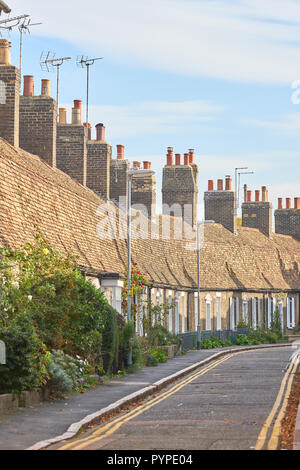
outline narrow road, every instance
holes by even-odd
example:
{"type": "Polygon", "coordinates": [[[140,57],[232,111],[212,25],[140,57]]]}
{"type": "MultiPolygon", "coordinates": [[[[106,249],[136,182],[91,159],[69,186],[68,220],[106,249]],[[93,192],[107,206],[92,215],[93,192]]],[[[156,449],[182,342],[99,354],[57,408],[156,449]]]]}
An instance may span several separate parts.
{"type": "Polygon", "coordinates": [[[126,412],[121,413],[113,419],[91,429],[74,440],[62,442],[51,448],[63,450],[223,450],[276,449],[280,448],[280,421],[283,417],[285,404],[299,361],[298,356],[291,361],[292,347],[279,349],[238,352],[222,358],[202,368],[165,389],[160,393],[140,403],[126,412]]]}

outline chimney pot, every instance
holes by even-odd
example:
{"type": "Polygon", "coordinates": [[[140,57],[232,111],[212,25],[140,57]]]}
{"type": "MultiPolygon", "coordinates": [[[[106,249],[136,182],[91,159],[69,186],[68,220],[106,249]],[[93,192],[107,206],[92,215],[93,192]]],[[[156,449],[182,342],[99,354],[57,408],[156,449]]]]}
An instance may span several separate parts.
{"type": "Polygon", "coordinates": [[[208,191],[213,191],[214,189],[214,181],[212,180],[208,180],[208,191]]]}
{"type": "Polygon", "coordinates": [[[286,209],[291,209],[291,198],[286,198],[286,209]]]}
{"type": "Polygon", "coordinates": [[[34,95],[34,77],[32,76],[24,76],[24,85],[23,96],[26,97],[33,97],[34,95]]]}
{"type": "Polygon", "coordinates": [[[175,154],[175,164],[176,166],[180,166],[181,164],[181,154],[175,154]]]}
{"type": "Polygon", "coordinates": [[[67,109],[65,108],[59,108],[59,124],[67,124],[67,109]]]}
{"type": "Polygon", "coordinates": [[[50,80],[46,79],[42,79],[41,84],[41,96],[46,96],[50,97],[50,80]]]}
{"type": "Polygon", "coordinates": [[[260,190],[256,190],[255,193],[255,202],[260,202],[260,190]]]}
{"type": "Polygon", "coordinates": [[[173,149],[172,147],[168,147],[167,154],[167,166],[173,166],[174,160],[173,149]]]}
{"type": "Polygon", "coordinates": [[[218,191],[223,191],[224,186],[223,184],[223,180],[221,179],[219,179],[217,183],[218,191]]]}
{"type": "Polygon", "coordinates": [[[189,154],[187,153],[188,154],[184,154],[184,164],[185,166],[189,165],[190,161],[189,154]]]}
{"type": "Polygon", "coordinates": [[[268,193],[267,188],[268,187],[264,186],[262,188],[262,202],[268,202],[268,193]]]}
{"type": "Polygon", "coordinates": [[[226,176],[226,191],[232,191],[232,180],[231,176],[226,176]]]}
{"type": "Polygon", "coordinates": [[[252,192],[253,191],[249,190],[247,192],[247,202],[252,202],[252,192]]]}
{"type": "Polygon", "coordinates": [[[87,128],[88,130],[88,140],[92,140],[92,125],[90,123],[86,124],[88,123],[83,123],[83,126],[87,128]]]}
{"type": "Polygon", "coordinates": [[[294,199],[294,209],[299,210],[300,208],[300,198],[298,197],[294,199]]]}
{"type": "Polygon", "coordinates": [[[278,210],[282,210],[283,208],[283,199],[282,198],[278,198],[278,210]]]}
{"type": "Polygon", "coordinates": [[[10,51],[11,47],[11,43],[9,40],[5,39],[0,39],[0,65],[11,65],[11,56],[10,51]]]}
{"type": "Polygon", "coordinates": [[[106,130],[105,126],[101,123],[100,123],[96,125],[96,135],[97,133],[96,140],[99,141],[105,141],[105,130],[106,130]]]}
{"type": "Polygon", "coordinates": [[[189,152],[189,164],[192,165],[194,164],[194,149],[190,149],[189,152]]]}
{"type": "Polygon", "coordinates": [[[150,170],[151,168],[151,162],[149,161],[144,161],[143,164],[145,170],[150,170]]]}
{"type": "Polygon", "coordinates": [[[82,101],[80,100],[74,100],[74,108],[76,109],[80,109],[81,111],[82,107],[82,101]]]}
{"type": "Polygon", "coordinates": [[[125,149],[124,145],[117,145],[117,159],[120,160],[124,160],[125,158],[125,149]]]}
{"type": "Polygon", "coordinates": [[[141,166],[141,162],[137,161],[134,161],[133,164],[133,168],[135,169],[139,169],[141,166]]]}

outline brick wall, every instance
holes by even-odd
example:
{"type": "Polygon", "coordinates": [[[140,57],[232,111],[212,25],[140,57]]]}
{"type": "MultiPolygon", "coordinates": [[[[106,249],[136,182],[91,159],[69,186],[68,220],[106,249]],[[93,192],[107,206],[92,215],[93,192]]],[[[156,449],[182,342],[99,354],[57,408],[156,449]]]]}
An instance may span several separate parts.
{"type": "Polygon", "coordinates": [[[29,152],[39,156],[52,167],[56,167],[56,148],[57,110],[56,101],[48,96],[35,96],[29,97],[25,96],[21,96],[20,101],[20,147],[29,152]]]}
{"type": "Polygon", "coordinates": [[[163,170],[162,194],[163,212],[164,214],[168,214],[168,208],[176,204],[180,206],[182,214],[184,217],[186,222],[191,225],[195,225],[197,220],[198,183],[197,181],[198,177],[198,169],[196,165],[171,166],[167,165],[163,170]]]}
{"type": "Polygon", "coordinates": [[[291,236],[300,241],[300,210],[294,209],[282,209],[275,211],[275,233],[287,235],[291,236]]]}
{"type": "Polygon", "coordinates": [[[85,186],[87,179],[87,147],[88,129],[81,125],[71,124],[57,124],[57,150],[56,154],[57,168],[68,174],[69,176],[85,186]]]}
{"type": "Polygon", "coordinates": [[[242,204],[242,223],[243,227],[254,228],[258,229],[267,236],[271,236],[272,232],[272,204],[269,202],[247,202],[242,204]]]}
{"type": "Polygon", "coordinates": [[[1,89],[0,98],[0,137],[4,139],[12,145],[18,148],[19,144],[19,106],[20,84],[20,73],[17,68],[11,65],[0,65],[0,83],[1,89]]]}
{"type": "Polygon", "coordinates": [[[145,177],[132,178],[132,205],[142,205],[146,207],[145,215],[150,217],[155,215],[156,195],[156,181],[155,176],[143,176],[145,177]]]}
{"type": "Polygon", "coordinates": [[[111,159],[110,183],[110,199],[118,203],[121,197],[126,204],[127,199],[128,195],[128,185],[127,172],[129,168],[129,164],[128,160],[111,159]]]}
{"type": "Polygon", "coordinates": [[[105,142],[93,140],[94,141],[88,141],[87,148],[87,186],[91,189],[95,191],[105,199],[110,199],[110,179],[111,161],[112,153],[111,146],[105,142]]]}
{"type": "Polygon", "coordinates": [[[236,197],[235,192],[230,190],[224,191],[219,190],[217,191],[209,191],[205,192],[204,196],[205,208],[205,220],[213,220],[217,223],[221,224],[227,229],[234,233],[236,232],[235,204],[236,197]]]}

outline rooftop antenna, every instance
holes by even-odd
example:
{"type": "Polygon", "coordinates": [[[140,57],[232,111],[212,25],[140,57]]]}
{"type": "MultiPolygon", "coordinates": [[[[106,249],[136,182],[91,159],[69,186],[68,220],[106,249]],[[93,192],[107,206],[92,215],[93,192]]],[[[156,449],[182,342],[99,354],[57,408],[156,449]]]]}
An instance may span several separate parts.
{"type": "Polygon", "coordinates": [[[239,209],[240,205],[240,183],[241,175],[254,174],[254,172],[239,172],[238,175],[238,184],[237,201],[237,209],[239,209]]]}
{"type": "Polygon", "coordinates": [[[239,167],[235,168],[235,191],[236,195],[235,210],[235,217],[237,217],[238,206],[239,202],[238,203],[239,196],[238,179],[238,174],[239,170],[248,170],[248,167],[239,167]]]}
{"type": "Polygon", "coordinates": [[[65,57],[57,58],[55,57],[55,53],[48,51],[49,52],[44,52],[41,54],[40,63],[41,67],[43,71],[51,72],[55,69],[53,68],[56,67],[57,75],[57,94],[56,98],[57,106],[57,112],[58,114],[59,94],[60,72],[60,68],[64,63],[64,62],[73,59],[70,57],[65,57]]]}
{"type": "Polygon", "coordinates": [[[91,59],[86,56],[79,56],[77,59],[77,66],[82,68],[86,67],[87,71],[87,89],[86,108],[86,125],[88,125],[89,119],[89,80],[90,66],[94,65],[95,62],[103,59],[103,57],[95,58],[91,59]]]}
{"type": "Polygon", "coordinates": [[[33,26],[37,26],[43,24],[41,23],[31,23],[31,18],[28,18],[28,17],[24,19],[18,27],[20,34],[20,73],[22,77],[22,60],[23,40],[23,34],[30,34],[30,28],[33,26]]]}
{"type": "Polygon", "coordinates": [[[36,24],[31,23],[31,19],[29,15],[24,14],[19,16],[3,19],[5,20],[0,20],[0,36],[1,34],[1,29],[5,29],[6,30],[11,31],[15,28],[18,28],[20,33],[20,73],[22,76],[22,56],[23,38],[23,34],[26,33],[30,34],[30,27],[33,26],[40,25],[43,23],[34,23],[36,24]]]}

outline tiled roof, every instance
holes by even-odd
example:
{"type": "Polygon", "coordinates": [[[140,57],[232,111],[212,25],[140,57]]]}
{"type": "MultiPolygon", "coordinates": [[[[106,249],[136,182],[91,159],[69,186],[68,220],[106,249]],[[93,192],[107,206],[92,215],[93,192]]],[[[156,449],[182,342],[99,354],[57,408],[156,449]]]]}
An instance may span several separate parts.
{"type": "MultiPolygon", "coordinates": [[[[93,192],[77,183],[61,171],[53,169],[37,157],[15,148],[0,139],[0,244],[19,247],[28,241],[32,241],[39,231],[50,244],[58,250],[68,252],[78,257],[78,264],[90,272],[107,273],[124,273],[127,262],[126,232],[124,239],[110,240],[100,239],[97,235],[97,230],[103,234],[103,229],[98,225],[102,216],[96,211],[106,203],[93,192]]],[[[239,289],[257,291],[263,289],[300,290],[300,243],[291,237],[273,234],[269,239],[257,230],[240,228],[237,237],[219,224],[205,226],[205,245],[201,252],[201,287],[207,290],[239,289]]],[[[177,288],[195,288],[197,279],[196,250],[191,250],[187,241],[170,239],[149,240],[139,239],[132,242],[132,257],[156,285],[162,285],[177,288]]],[[[118,217],[121,212],[114,206],[118,217]]],[[[165,219],[161,216],[160,223],[165,219]]]]}

